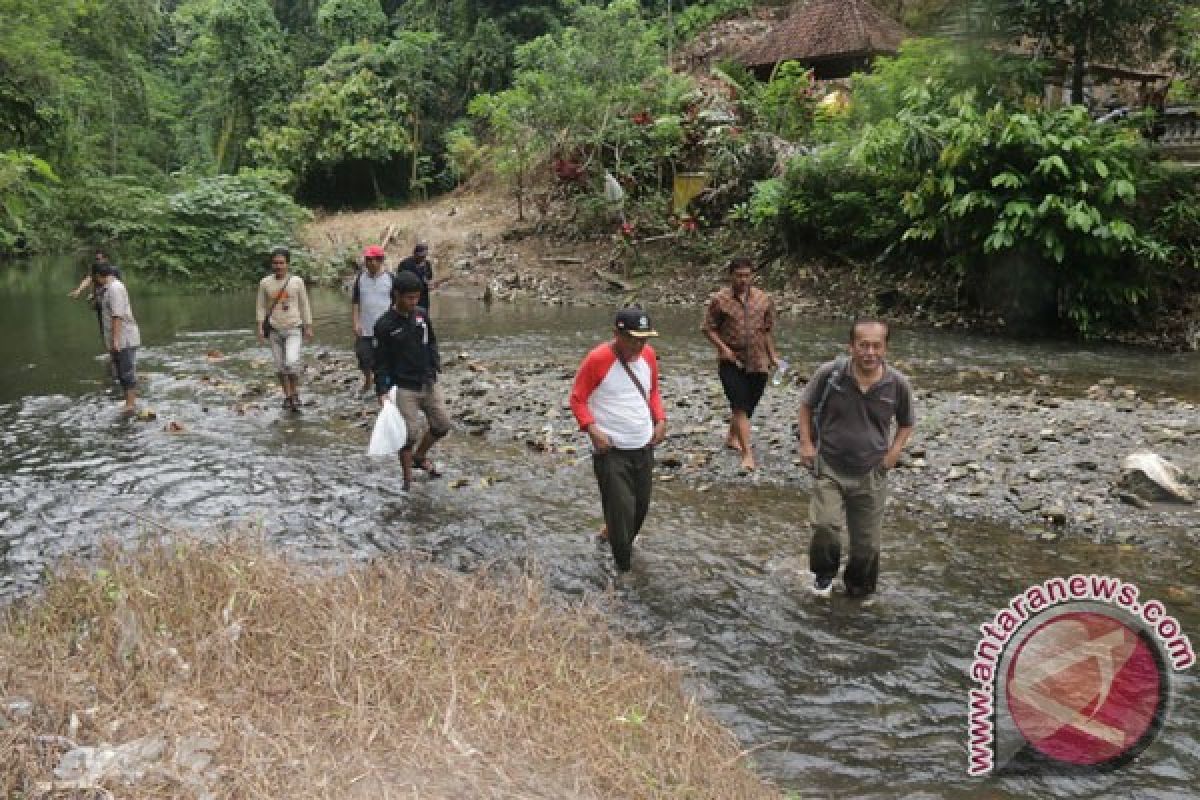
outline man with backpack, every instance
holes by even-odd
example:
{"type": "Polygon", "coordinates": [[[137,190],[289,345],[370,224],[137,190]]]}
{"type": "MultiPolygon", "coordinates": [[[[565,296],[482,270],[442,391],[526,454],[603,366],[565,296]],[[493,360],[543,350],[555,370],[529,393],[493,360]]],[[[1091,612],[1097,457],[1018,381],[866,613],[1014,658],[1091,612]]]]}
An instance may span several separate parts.
{"type": "Polygon", "coordinates": [[[363,250],[364,268],[356,277],[352,291],[352,322],[355,338],[355,352],[359,368],[363,375],[362,393],[371,392],[374,386],[374,329],[377,322],[391,307],[391,292],[394,275],[384,269],[385,250],[380,246],[372,244],[363,250]]]}
{"type": "Polygon", "coordinates": [[[895,466],[915,427],[912,390],[907,378],[885,362],[889,330],[886,321],[864,318],[855,320],[851,328],[848,358],[843,356],[818,368],[801,396],[798,431],[801,462],[813,469],[815,478],[809,513],[812,536],[809,553],[810,568],[814,575],[813,594],[827,598],[840,565],[841,548],[840,530],[845,520],[850,550],[843,578],[847,595],[864,597],[876,591],[879,568],[881,525],[887,497],[887,473],[895,466]]]}
{"type": "Polygon", "coordinates": [[[414,248],[413,255],[403,259],[399,262],[397,272],[410,272],[421,280],[422,284],[421,292],[418,302],[418,307],[431,310],[430,290],[438,287],[441,282],[434,279],[434,268],[429,256],[429,246],[427,242],[419,241],[414,248]]]}

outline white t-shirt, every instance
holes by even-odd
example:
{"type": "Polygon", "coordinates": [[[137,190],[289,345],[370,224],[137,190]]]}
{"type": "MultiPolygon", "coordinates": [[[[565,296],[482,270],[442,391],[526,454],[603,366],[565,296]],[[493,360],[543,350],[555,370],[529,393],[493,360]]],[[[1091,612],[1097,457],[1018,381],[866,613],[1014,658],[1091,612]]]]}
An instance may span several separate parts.
{"type": "Polygon", "coordinates": [[[115,344],[117,349],[122,349],[141,346],[140,332],[133,315],[127,290],[123,283],[118,279],[114,278],[105,289],[101,302],[102,321],[106,342],[111,340],[112,322],[113,318],[121,318],[122,324],[119,339],[115,344]]]}
{"type": "Polygon", "coordinates": [[[356,278],[351,303],[359,305],[360,335],[372,337],[377,320],[391,307],[391,291],[393,283],[393,274],[385,270],[381,270],[378,276],[373,276],[365,268],[356,278]]]}

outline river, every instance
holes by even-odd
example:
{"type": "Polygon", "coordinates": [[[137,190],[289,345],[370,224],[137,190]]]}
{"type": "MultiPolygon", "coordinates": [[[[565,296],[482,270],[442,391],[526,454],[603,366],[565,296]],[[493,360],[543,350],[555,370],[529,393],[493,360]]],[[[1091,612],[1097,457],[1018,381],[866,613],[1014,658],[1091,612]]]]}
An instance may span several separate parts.
{"type": "MultiPolygon", "coordinates": [[[[383,553],[411,553],[461,571],[493,566],[537,570],[553,590],[569,598],[598,594],[610,605],[615,625],[689,671],[689,686],[738,737],[763,773],[802,797],[1191,797],[1200,767],[1200,695],[1194,669],[1174,675],[1170,714],[1159,737],[1134,763],[1103,775],[970,777],[966,774],[968,673],[980,626],[1025,587],[1054,576],[1096,572],[1120,577],[1163,602],[1191,636],[1200,636],[1195,543],[1185,538],[1160,551],[1072,538],[1046,544],[1013,527],[953,518],[931,530],[923,515],[898,513],[885,536],[881,596],[869,609],[843,597],[821,602],[807,593],[805,495],[790,482],[660,481],[629,585],[610,594],[609,557],[590,535],[600,524],[599,505],[587,457],[543,457],[505,428],[504,397],[496,401],[496,423],[485,437],[457,431],[436,451],[448,475],[401,492],[396,469],[365,457],[367,405],[348,386],[325,380],[306,391],[313,404],[296,418],[279,412],[267,352],[253,338],[253,292],[201,296],[129,280],[134,309],[142,330],[142,403],[158,415],[152,422],[123,420],[105,377],[94,313],[65,295],[79,275],[65,260],[43,260],[0,268],[0,599],[35,591],[48,564],[64,556],[91,556],[107,538],[127,542],[170,529],[206,533],[255,525],[278,546],[313,561],[361,561],[383,553]]],[[[1070,395],[1108,376],[1195,401],[1200,393],[1197,357],[1150,354],[1124,348],[1026,343],[941,332],[900,330],[890,345],[895,357],[920,364],[927,382],[948,388],[963,365],[1001,371],[1035,364],[1070,395]]],[[[447,361],[487,363],[494,374],[508,369],[536,391],[545,362],[554,363],[557,382],[610,327],[609,308],[495,304],[449,294],[435,298],[433,313],[447,361]]],[[[655,309],[666,394],[689,385],[680,377],[710,370],[709,348],[698,334],[694,309],[655,309]]],[[[337,291],[312,291],[317,333],[308,364],[344,359],[350,345],[348,299],[337,291]]],[[[815,363],[845,338],[844,324],[784,318],[779,335],[781,350],[796,363],[815,363]]],[[[552,396],[541,415],[561,435],[570,428],[564,397],[552,396]]]]}

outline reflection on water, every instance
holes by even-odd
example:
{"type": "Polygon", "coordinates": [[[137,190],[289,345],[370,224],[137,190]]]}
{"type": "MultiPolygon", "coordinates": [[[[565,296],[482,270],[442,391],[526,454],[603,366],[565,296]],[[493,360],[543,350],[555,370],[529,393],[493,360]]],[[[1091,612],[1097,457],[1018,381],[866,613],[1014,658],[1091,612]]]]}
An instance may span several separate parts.
{"type": "MultiPolygon", "coordinates": [[[[448,477],[401,493],[396,469],[364,457],[366,430],[340,412],[358,407],[349,392],[323,395],[302,418],[285,417],[276,409],[267,352],[252,339],[252,293],[198,297],[133,291],[133,301],[146,342],[140,362],[146,403],[160,415],[154,424],[123,421],[105,388],[92,316],[63,297],[70,280],[26,284],[9,283],[0,308],[3,383],[0,393],[0,594],[11,597],[35,586],[49,560],[93,551],[105,535],[128,539],[182,529],[209,531],[233,524],[257,523],[276,543],[308,559],[364,559],[378,553],[416,552],[456,569],[535,564],[551,587],[570,596],[609,590],[609,555],[592,537],[601,520],[588,459],[567,464],[513,445],[457,434],[443,445],[448,477]],[[264,399],[246,393],[258,383],[268,388],[264,399]]],[[[764,772],[804,796],[898,797],[1189,796],[1200,761],[1196,679],[1186,672],[1176,683],[1174,711],[1158,741],[1133,766],[1100,778],[967,778],[965,701],[977,627],[1020,590],[1047,577],[1083,571],[1113,574],[1140,585],[1144,596],[1162,598],[1192,636],[1200,639],[1196,566],[1185,542],[1168,555],[1086,544],[1036,542],[1017,532],[957,521],[945,530],[924,530],[899,517],[886,533],[882,596],[870,610],[842,597],[817,602],[807,594],[805,494],[789,487],[701,487],[661,482],[629,585],[613,597],[613,622],[690,671],[692,689],[736,732],[764,772]]],[[[946,381],[964,364],[1004,370],[1031,363],[1064,385],[1084,387],[1098,375],[1147,382],[1178,396],[1194,391],[1195,358],[996,342],[972,337],[898,331],[892,348],[928,384],[946,381]]],[[[433,310],[447,353],[462,350],[499,366],[550,360],[569,370],[610,324],[609,309],[482,306],[468,299],[440,297],[433,310]]],[[[711,357],[692,310],[655,309],[665,372],[708,369],[711,357]]],[[[781,348],[800,366],[820,361],[844,335],[844,324],[816,324],[788,316],[781,331],[781,348]]],[[[315,292],[319,347],[345,349],[349,346],[347,300],[335,292],[315,292]]]]}

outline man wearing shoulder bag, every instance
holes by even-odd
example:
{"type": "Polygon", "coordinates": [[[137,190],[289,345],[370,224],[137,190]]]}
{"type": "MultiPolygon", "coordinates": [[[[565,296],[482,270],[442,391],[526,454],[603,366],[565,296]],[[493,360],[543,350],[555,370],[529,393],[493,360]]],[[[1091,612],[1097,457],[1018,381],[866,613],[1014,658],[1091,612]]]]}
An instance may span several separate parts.
{"type": "Polygon", "coordinates": [[[312,316],[304,282],[299,276],[289,274],[290,252],[286,247],[277,247],[271,252],[272,275],[263,278],[259,285],[256,300],[257,337],[260,343],[269,342],[283,394],[283,409],[295,412],[301,411],[298,390],[301,339],[312,341],[312,316]]]}
{"type": "Polygon", "coordinates": [[[652,486],[653,448],[664,440],[666,429],[666,418],[659,387],[658,363],[654,349],[646,343],[647,338],[658,335],[645,312],[634,307],[617,311],[613,339],[593,348],[583,360],[575,377],[569,400],[580,429],[588,434],[592,448],[594,473],[600,490],[606,533],[618,572],[630,571],[633,541],[640,531],[649,508],[652,486]]]}

